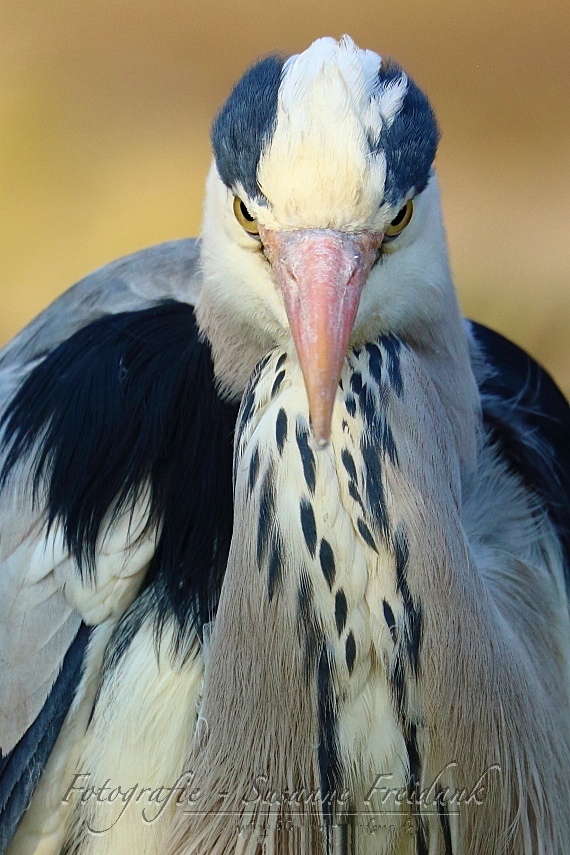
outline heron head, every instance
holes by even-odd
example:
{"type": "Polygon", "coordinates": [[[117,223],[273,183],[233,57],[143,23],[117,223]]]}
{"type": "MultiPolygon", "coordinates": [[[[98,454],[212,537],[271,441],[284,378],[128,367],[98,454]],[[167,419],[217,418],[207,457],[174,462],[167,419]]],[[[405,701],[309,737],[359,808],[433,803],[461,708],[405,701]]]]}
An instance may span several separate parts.
{"type": "Polygon", "coordinates": [[[239,81],[216,118],[212,133],[214,159],[209,176],[202,234],[204,286],[198,307],[199,320],[212,344],[218,378],[225,389],[238,393],[252,367],[251,360],[276,344],[293,342],[303,373],[314,435],[319,443],[327,442],[336,390],[347,349],[388,332],[421,334],[436,309],[438,292],[452,290],[433,165],[438,139],[437,125],[427,98],[397,64],[383,61],[375,52],[361,50],[346,36],[339,42],[326,37],[286,60],[273,56],[256,63],[239,81]]]}

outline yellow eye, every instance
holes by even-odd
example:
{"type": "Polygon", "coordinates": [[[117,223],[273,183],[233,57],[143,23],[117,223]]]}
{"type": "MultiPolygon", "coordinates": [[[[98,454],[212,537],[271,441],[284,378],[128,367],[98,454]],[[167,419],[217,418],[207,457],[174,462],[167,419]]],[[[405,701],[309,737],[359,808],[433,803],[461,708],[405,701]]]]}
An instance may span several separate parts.
{"type": "Polygon", "coordinates": [[[259,236],[259,229],[257,220],[253,217],[244,203],[238,196],[234,196],[233,206],[233,210],[237,220],[247,233],[253,236],[259,236]]]}
{"type": "Polygon", "coordinates": [[[409,200],[404,207],[400,210],[396,216],[386,228],[385,231],[385,236],[391,238],[397,236],[409,223],[412,217],[413,211],[413,204],[412,200],[409,200]]]}

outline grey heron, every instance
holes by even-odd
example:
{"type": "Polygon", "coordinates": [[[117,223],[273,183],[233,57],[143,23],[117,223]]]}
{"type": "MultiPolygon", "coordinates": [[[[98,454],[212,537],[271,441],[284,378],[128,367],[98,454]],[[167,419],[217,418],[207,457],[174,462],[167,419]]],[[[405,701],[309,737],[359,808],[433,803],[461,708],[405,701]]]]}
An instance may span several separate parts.
{"type": "Polygon", "coordinates": [[[76,285],[18,336],[2,353],[2,435],[0,575],[0,737],[1,851],[16,855],[86,855],[296,852],[564,855],[570,850],[569,617],[568,608],[570,499],[569,410],[552,380],[523,352],[496,334],[461,318],[451,277],[434,163],[439,132],[428,99],[401,68],[345,39],[320,39],[298,56],[260,60],[241,78],[216,118],[201,240],[163,245],[109,265],[76,285]]]}

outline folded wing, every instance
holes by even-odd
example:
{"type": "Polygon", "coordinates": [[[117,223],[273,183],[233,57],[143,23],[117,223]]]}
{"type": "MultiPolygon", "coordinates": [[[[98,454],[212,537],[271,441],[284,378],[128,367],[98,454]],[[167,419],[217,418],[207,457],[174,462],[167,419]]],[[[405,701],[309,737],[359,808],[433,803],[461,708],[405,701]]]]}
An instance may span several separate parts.
{"type": "MultiPolygon", "coordinates": [[[[199,340],[192,304],[199,290],[196,241],[180,241],[143,251],[94,273],[66,293],[9,344],[0,357],[2,437],[0,512],[0,752],[0,852],[4,849],[27,806],[74,695],[91,626],[118,620],[144,585],[164,576],[162,611],[175,614],[181,628],[208,620],[217,591],[198,571],[214,563],[225,547],[224,537],[198,520],[207,493],[220,489],[214,477],[204,490],[199,488],[214,455],[231,455],[234,408],[222,405],[216,394],[208,347],[199,340]],[[195,554],[198,540],[201,554],[172,603],[167,590],[181,566],[195,554]],[[173,524],[182,530],[174,542],[169,532],[173,524]]],[[[228,474],[229,513],[231,532],[231,480],[228,474]]],[[[215,501],[224,520],[223,503],[215,501]]]]}

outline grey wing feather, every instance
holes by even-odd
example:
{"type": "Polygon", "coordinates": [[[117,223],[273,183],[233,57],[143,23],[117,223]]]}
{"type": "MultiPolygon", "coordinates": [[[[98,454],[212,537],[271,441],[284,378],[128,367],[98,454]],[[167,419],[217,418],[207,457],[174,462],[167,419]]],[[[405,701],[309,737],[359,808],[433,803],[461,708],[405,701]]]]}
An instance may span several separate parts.
{"type": "Polygon", "coordinates": [[[201,285],[199,266],[199,241],[195,239],[182,239],[153,246],[117,260],[91,273],[65,292],[13,339],[0,353],[0,414],[23,378],[35,362],[82,327],[104,315],[143,309],[165,298],[195,304],[201,285]]]}
{"type": "MultiPolygon", "coordinates": [[[[0,496],[0,711],[0,758],[11,751],[39,714],[60,671],[65,656],[78,631],[82,618],[94,624],[126,608],[136,594],[154,547],[153,536],[147,533],[144,544],[133,537],[133,518],[118,520],[102,549],[97,593],[91,591],[84,611],[76,566],[64,548],[60,532],[55,531],[46,537],[41,500],[35,504],[28,487],[29,465],[19,466],[0,496]]],[[[157,245],[120,259],[94,272],[66,292],[29,325],[0,353],[0,415],[29,372],[43,357],[78,330],[104,315],[145,309],[166,298],[194,305],[200,289],[199,242],[187,239],[157,245]]]]}

